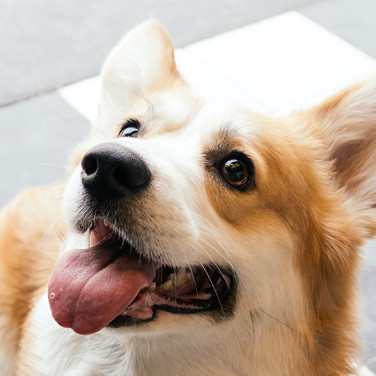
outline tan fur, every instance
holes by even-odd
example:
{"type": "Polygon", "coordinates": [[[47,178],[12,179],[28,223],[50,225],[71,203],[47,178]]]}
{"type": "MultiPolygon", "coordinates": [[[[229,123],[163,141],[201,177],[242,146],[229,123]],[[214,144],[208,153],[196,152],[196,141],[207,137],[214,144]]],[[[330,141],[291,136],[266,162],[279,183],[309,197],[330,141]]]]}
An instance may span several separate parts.
{"type": "Polygon", "coordinates": [[[0,217],[0,283],[2,287],[0,293],[0,311],[2,317],[5,321],[0,329],[0,333],[7,337],[7,333],[12,333],[12,338],[8,338],[8,344],[14,354],[18,348],[22,334],[21,329],[35,299],[39,296],[46,285],[50,274],[62,244],[61,240],[63,235],[66,231],[66,227],[61,217],[61,201],[64,185],[60,183],[44,188],[35,188],[26,190],[2,210],[0,217]]]}
{"type": "Polygon", "coordinates": [[[344,360],[350,358],[356,344],[347,336],[353,329],[354,321],[351,304],[354,300],[353,284],[358,260],[357,249],[360,244],[359,233],[347,219],[341,216],[347,211],[336,192],[329,190],[330,171],[325,165],[325,153],[315,145],[317,141],[311,138],[309,134],[303,132],[301,143],[298,149],[291,143],[286,145],[286,134],[282,129],[280,135],[273,126],[273,135],[267,135],[269,141],[258,144],[265,145],[263,158],[271,168],[261,179],[267,176],[265,197],[266,205],[271,207],[279,213],[295,233],[298,251],[298,264],[306,285],[306,296],[310,314],[305,334],[307,341],[307,349],[310,353],[311,362],[309,369],[312,375],[341,375],[351,372],[351,363],[344,360]],[[283,182],[284,187],[277,187],[278,182],[283,182]],[[278,140],[283,138],[283,145],[278,140]]]}
{"type": "MultiPolygon", "coordinates": [[[[156,321],[135,329],[127,343],[134,375],[246,375],[269,376],[273,375],[343,376],[352,374],[358,351],[356,308],[356,277],[359,261],[359,248],[365,239],[376,234],[376,84],[374,80],[348,89],[310,110],[279,119],[273,119],[241,109],[233,109],[219,120],[202,113],[206,103],[193,94],[176,69],[172,45],[166,32],[157,24],[150,23],[129,36],[114,50],[103,69],[103,91],[99,114],[90,138],[74,151],[71,164],[78,167],[83,155],[90,147],[106,140],[121,143],[143,155],[153,170],[153,179],[158,183],[127,211],[128,225],[152,232],[159,242],[164,244],[159,253],[173,265],[198,259],[233,267],[238,275],[238,297],[234,317],[223,323],[214,323],[206,317],[178,315],[161,312],[156,321]],[[255,186],[247,192],[239,192],[226,186],[206,156],[219,151],[240,150],[251,158],[255,166],[255,186]],[[138,141],[115,139],[123,121],[136,117],[144,127],[138,141]],[[142,75],[131,53],[133,49],[146,67],[142,75]],[[121,70],[122,60],[127,56],[131,63],[121,70]],[[151,41],[151,51],[141,49],[151,41]],[[155,71],[148,66],[151,60],[156,67],[155,71]],[[185,157],[176,163],[179,152],[185,157]]],[[[7,350],[12,357],[20,346],[17,376],[45,374],[50,361],[44,359],[41,348],[49,348],[48,335],[59,335],[52,349],[64,361],[61,351],[69,355],[70,343],[74,343],[74,355],[86,356],[85,339],[51,324],[45,331],[38,316],[43,308],[44,289],[54,263],[60,251],[62,234],[67,235],[64,248],[75,246],[75,238],[61,220],[60,201],[63,185],[26,191],[2,211],[0,219],[0,280],[4,289],[0,292],[1,317],[7,324],[1,327],[2,335],[11,337],[13,342],[7,350]],[[44,331],[45,343],[36,337],[40,330],[44,331]]],[[[73,375],[102,375],[109,370],[93,356],[73,375]]],[[[112,349],[103,359],[122,351],[117,338],[109,342],[99,335],[91,338],[101,352],[112,349]]],[[[116,375],[124,375],[121,356],[110,361],[116,375]]],[[[68,205],[75,185],[66,188],[68,205]]]]}

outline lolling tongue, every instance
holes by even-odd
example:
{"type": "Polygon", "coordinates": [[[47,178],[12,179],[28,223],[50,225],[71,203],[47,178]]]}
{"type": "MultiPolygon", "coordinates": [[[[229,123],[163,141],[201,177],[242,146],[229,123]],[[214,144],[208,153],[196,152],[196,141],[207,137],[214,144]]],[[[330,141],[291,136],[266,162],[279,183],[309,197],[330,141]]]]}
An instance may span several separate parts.
{"type": "Polygon", "coordinates": [[[149,260],[145,260],[134,252],[131,253],[129,249],[122,249],[122,240],[109,237],[87,249],[76,249],[62,255],[56,264],[49,282],[48,291],[48,296],[52,314],[57,323],[64,327],[71,328],[79,334],[93,334],[106,326],[129,306],[141,289],[150,285],[156,273],[157,265],[149,260]]]}

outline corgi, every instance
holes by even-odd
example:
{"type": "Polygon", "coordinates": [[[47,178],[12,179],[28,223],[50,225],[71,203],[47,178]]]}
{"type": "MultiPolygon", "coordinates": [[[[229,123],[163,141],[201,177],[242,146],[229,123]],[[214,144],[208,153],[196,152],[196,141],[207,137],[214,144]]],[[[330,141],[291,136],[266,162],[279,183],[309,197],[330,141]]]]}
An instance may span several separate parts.
{"type": "Polygon", "coordinates": [[[3,375],[40,376],[236,376],[341,376],[354,374],[358,354],[356,282],[362,243],[376,234],[376,81],[372,80],[349,88],[311,109],[280,118],[270,118],[244,108],[215,106],[194,94],[176,67],[173,45],[166,31],[156,21],[149,21],[130,32],[111,52],[102,69],[102,91],[97,117],[89,137],[73,151],[71,159],[72,172],[67,181],[49,187],[26,190],[0,213],[0,331],[1,335],[0,362],[3,375]]]}

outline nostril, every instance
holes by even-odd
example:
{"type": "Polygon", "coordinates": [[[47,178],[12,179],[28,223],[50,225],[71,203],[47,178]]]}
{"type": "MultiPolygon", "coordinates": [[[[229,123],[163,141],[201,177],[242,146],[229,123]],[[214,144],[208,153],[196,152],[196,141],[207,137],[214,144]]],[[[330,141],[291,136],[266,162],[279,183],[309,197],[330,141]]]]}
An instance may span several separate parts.
{"type": "Polygon", "coordinates": [[[113,172],[113,177],[116,183],[117,183],[121,186],[126,187],[128,184],[127,174],[127,170],[125,168],[121,167],[116,167],[114,171],[113,172]]]}
{"type": "Polygon", "coordinates": [[[147,183],[150,179],[150,171],[144,163],[143,161],[136,159],[132,159],[129,164],[123,162],[114,168],[112,175],[113,181],[120,187],[135,189],[139,188],[147,183]]]}
{"type": "Polygon", "coordinates": [[[82,168],[85,172],[87,175],[91,175],[95,173],[96,172],[98,167],[96,158],[93,156],[87,155],[82,161],[82,168]]]}

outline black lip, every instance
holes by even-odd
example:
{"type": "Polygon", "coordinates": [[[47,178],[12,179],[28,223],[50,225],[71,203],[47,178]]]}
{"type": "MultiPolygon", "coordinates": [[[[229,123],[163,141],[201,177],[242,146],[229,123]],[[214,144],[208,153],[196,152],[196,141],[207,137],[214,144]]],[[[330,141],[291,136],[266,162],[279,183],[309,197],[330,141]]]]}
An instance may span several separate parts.
{"type": "Polygon", "coordinates": [[[133,318],[129,316],[118,316],[107,325],[108,328],[113,328],[113,329],[125,327],[130,327],[139,326],[148,322],[152,321],[157,317],[156,312],[157,311],[153,310],[153,314],[151,318],[143,320],[144,319],[133,318]]]}
{"type": "Polygon", "coordinates": [[[196,300],[191,302],[193,307],[192,309],[175,307],[168,305],[155,305],[153,308],[153,312],[152,317],[145,319],[139,319],[121,315],[115,318],[107,327],[110,328],[115,328],[139,326],[146,323],[153,321],[158,317],[157,312],[159,310],[165,311],[174,314],[205,314],[211,316],[215,322],[220,322],[226,320],[233,316],[236,303],[237,284],[235,275],[231,269],[223,268],[213,276],[213,284],[215,284],[221,276],[222,273],[229,277],[231,282],[230,288],[228,289],[224,280],[216,287],[216,294],[212,288],[208,288],[205,292],[211,293],[211,298],[205,301],[196,300]]]}

